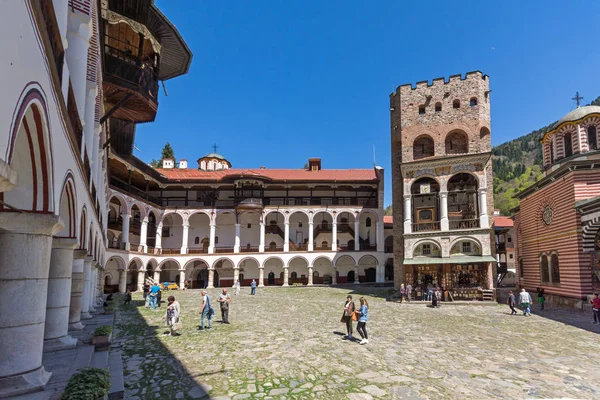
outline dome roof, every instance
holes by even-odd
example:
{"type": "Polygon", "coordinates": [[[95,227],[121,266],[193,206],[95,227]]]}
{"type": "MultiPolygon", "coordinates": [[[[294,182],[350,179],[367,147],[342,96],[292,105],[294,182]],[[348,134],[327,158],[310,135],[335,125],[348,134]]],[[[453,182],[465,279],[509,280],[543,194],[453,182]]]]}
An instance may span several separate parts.
{"type": "Polygon", "coordinates": [[[554,124],[553,129],[558,128],[561,124],[569,122],[573,122],[581,119],[590,114],[595,113],[600,114],[600,106],[583,106],[585,107],[580,107],[573,110],[568,113],[563,117],[556,123],[554,124]]]}
{"type": "Polygon", "coordinates": [[[215,158],[223,160],[226,160],[225,157],[217,153],[213,153],[215,152],[208,154],[201,158],[215,158]]]}

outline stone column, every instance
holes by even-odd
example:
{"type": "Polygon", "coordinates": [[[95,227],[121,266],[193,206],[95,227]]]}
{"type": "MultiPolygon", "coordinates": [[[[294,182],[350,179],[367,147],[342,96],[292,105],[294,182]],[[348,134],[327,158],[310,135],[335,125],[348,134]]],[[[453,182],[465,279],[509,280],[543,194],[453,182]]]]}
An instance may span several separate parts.
{"type": "Polygon", "coordinates": [[[82,303],[82,299],[84,280],[83,281],[84,269],[84,259],[87,254],[87,250],[83,249],[74,250],[71,285],[71,293],[69,313],[69,328],[75,330],[80,330],[84,327],[81,323],[82,303]]]}
{"type": "Polygon", "coordinates": [[[448,207],[448,192],[441,192],[439,193],[440,199],[440,227],[442,231],[449,231],[448,207]]]}
{"type": "Polygon", "coordinates": [[[214,289],[214,269],[210,268],[212,269],[208,269],[208,274],[209,272],[208,279],[207,289],[214,289]]]}
{"type": "Polygon", "coordinates": [[[283,251],[285,252],[289,252],[289,222],[285,222],[284,229],[284,238],[283,251]]]}
{"type": "MultiPolygon", "coordinates": [[[[87,61],[88,57],[89,40],[92,34],[92,25],[90,16],[74,10],[69,7],[67,22],[67,36],[68,46],[65,53],[66,59],[69,69],[72,86],[80,118],[84,121],[84,113],[85,109],[87,61]]],[[[93,118],[90,122],[92,124],[93,118]]]]}
{"type": "Polygon", "coordinates": [[[238,268],[234,268],[234,276],[233,283],[232,287],[234,288],[236,287],[236,283],[239,279],[239,266],[238,268]]]}
{"type": "Polygon", "coordinates": [[[313,284],[313,267],[308,267],[308,281],[307,286],[312,286],[313,284]]]}
{"type": "Polygon", "coordinates": [[[411,233],[412,231],[412,212],[411,199],[411,195],[404,195],[404,232],[407,233],[411,233]]]}
{"type": "Polygon", "coordinates": [[[181,269],[180,271],[179,269],[179,288],[182,289],[185,287],[185,278],[186,280],[185,273],[185,269],[181,269]]]}
{"type": "Polygon", "coordinates": [[[162,243],[162,233],[163,225],[161,221],[157,226],[156,234],[155,239],[155,254],[159,254],[161,253],[162,243]]]}
{"type": "Polygon", "coordinates": [[[181,226],[183,226],[182,243],[181,250],[181,254],[187,254],[188,252],[188,247],[189,227],[189,223],[185,223],[181,226]]]}
{"type": "Polygon", "coordinates": [[[121,247],[129,252],[130,248],[129,237],[130,219],[131,215],[126,213],[121,213],[122,219],[122,234],[121,241],[123,244],[121,247]]]}
{"type": "Polygon", "coordinates": [[[2,257],[0,274],[0,398],[4,398],[41,390],[52,375],[47,373],[42,365],[43,344],[45,324],[49,269],[51,257],[52,236],[63,228],[58,216],[51,214],[0,212],[0,253],[2,257]]]}
{"type": "Polygon", "coordinates": [[[94,306],[95,302],[96,294],[96,278],[97,280],[96,271],[96,263],[97,262],[93,261],[90,265],[90,276],[89,287],[90,285],[89,291],[90,295],[88,298],[88,310],[90,313],[95,312],[94,306]]]}
{"type": "Polygon", "coordinates": [[[332,226],[332,245],[331,249],[336,252],[338,248],[337,243],[337,222],[335,221],[333,221],[332,226]]]}
{"type": "Polygon", "coordinates": [[[119,282],[118,287],[119,293],[124,293],[126,292],[127,272],[126,270],[119,270],[119,282]]]}
{"type": "Polygon", "coordinates": [[[337,283],[337,270],[334,266],[333,270],[332,279],[332,285],[336,285],[337,283]]]}
{"type": "Polygon", "coordinates": [[[493,268],[493,264],[492,262],[488,262],[487,265],[487,285],[486,289],[493,289],[494,287],[494,281],[493,268]]]}
{"type": "Polygon", "coordinates": [[[355,241],[354,246],[354,250],[356,251],[360,250],[360,230],[359,232],[360,227],[360,223],[359,216],[357,216],[354,223],[355,227],[354,226],[355,232],[355,238],[354,236],[355,241]]]}
{"type": "Polygon", "coordinates": [[[382,265],[377,265],[376,268],[376,281],[377,283],[381,283],[384,282],[384,266],[382,265]]]}
{"type": "Polygon", "coordinates": [[[260,266],[262,267],[259,267],[259,278],[258,287],[264,287],[264,266],[260,266]]]}
{"type": "Polygon", "coordinates": [[[84,114],[79,114],[85,122],[83,126],[85,142],[85,146],[82,146],[82,155],[84,150],[88,155],[88,159],[90,162],[90,178],[89,187],[91,188],[94,167],[93,162],[94,154],[98,153],[94,148],[94,136],[97,136],[95,132],[95,126],[94,122],[96,97],[98,92],[98,87],[96,82],[91,82],[86,80],[86,86],[85,91],[86,93],[84,110],[84,114]]]}
{"type": "Polygon", "coordinates": [[[263,221],[261,221],[260,224],[260,233],[259,252],[261,252],[261,253],[265,251],[265,225],[263,221]]]}
{"type": "Polygon", "coordinates": [[[489,228],[489,220],[487,212],[487,188],[483,188],[478,190],[479,196],[479,208],[480,228],[489,228]]]}
{"type": "Polygon", "coordinates": [[[140,245],[142,249],[140,250],[144,253],[147,253],[148,249],[147,242],[147,237],[148,217],[145,217],[142,222],[141,226],[140,239],[140,245]]]}
{"type": "Polygon", "coordinates": [[[137,291],[142,292],[143,292],[143,288],[145,283],[145,272],[146,271],[142,270],[138,272],[137,289],[137,291]]]}
{"type": "Polygon", "coordinates": [[[313,236],[314,232],[313,221],[309,222],[309,229],[308,234],[309,238],[308,243],[308,251],[311,252],[314,250],[314,240],[313,236]]]}
{"type": "Polygon", "coordinates": [[[288,266],[284,266],[284,279],[282,287],[283,286],[289,286],[289,270],[288,266]]]}
{"type": "Polygon", "coordinates": [[[238,223],[236,223],[235,226],[235,236],[234,249],[234,253],[239,253],[240,251],[240,231],[241,225],[238,223]]]}
{"type": "Polygon", "coordinates": [[[83,284],[82,301],[81,320],[92,318],[89,311],[89,299],[91,295],[90,291],[91,269],[92,256],[85,256],[83,264],[83,284]]]}
{"type": "Polygon", "coordinates": [[[355,277],[354,284],[358,284],[360,283],[359,274],[359,265],[355,265],[355,277]]]}
{"type": "Polygon", "coordinates": [[[160,271],[154,271],[153,275],[153,279],[155,283],[160,283],[160,271]]]}
{"type": "Polygon", "coordinates": [[[209,243],[208,252],[209,254],[213,254],[215,251],[215,244],[216,228],[216,224],[210,224],[210,234],[209,239],[210,239],[209,243]]]}

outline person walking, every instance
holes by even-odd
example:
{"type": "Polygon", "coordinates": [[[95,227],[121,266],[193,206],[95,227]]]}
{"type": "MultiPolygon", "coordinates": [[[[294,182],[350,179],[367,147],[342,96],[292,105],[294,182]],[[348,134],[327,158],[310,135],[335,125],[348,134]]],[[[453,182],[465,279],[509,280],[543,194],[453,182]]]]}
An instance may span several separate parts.
{"type": "Polygon", "coordinates": [[[241,287],[241,285],[239,279],[236,282],[236,289],[235,294],[236,296],[240,295],[241,287]]]}
{"type": "Polygon", "coordinates": [[[509,306],[511,310],[511,315],[513,315],[517,314],[517,313],[514,307],[515,307],[515,297],[512,291],[509,291],[509,293],[507,303],[509,306]]]}
{"type": "Polygon", "coordinates": [[[362,339],[359,344],[363,345],[369,343],[368,336],[366,328],[366,324],[368,320],[368,304],[367,300],[362,296],[359,300],[360,302],[359,315],[357,327],[357,330],[360,335],[362,339]]]}
{"type": "Polygon", "coordinates": [[[526,290],[527,289],[523,288],[520,294],[519,301],[524,316],[531,316],[531,307],[532,299],[530,295],[526,290]]]}
{"type": "Polygon", "coordinates": [[[600,299],[597,293],[595,293],[592,300],[589,302],[592,304],[593,318],[594,318],[592,322],[598,325],[600,325],[600,299]]]}
{"type": "Polygon", "coordinates": [[[168,296],[168,304],[164,319],[168,327],[169,325],[170,331],[169,336],[173,336],[175,332],[174,328],[175,324],[179,322],[180,314],[180,304],[176,301],[174,296],[168,296]]]}
{"type": "Polygon", "coordinates": [[[229,305],[231,301],[231,297],[227,292],[227,288],[224,288],[221,295],[220,295],[218,300],[217,300],[220,304],[220,306],[222,318],[221,322],[227,324],[229,324],[228,317],[229,305]]]}
{"type": "Polygon", "coordinates": [[[201,325],[200,330],[205,330],[205,319],[209,320],[208,321],[208,329],[212,328],[212,316],[214,312],[211,307],[210,302],[210,296],[208,295],[206,290],[202,290],[201,295],[202,293],[202,305],[200,313],[201,315],[201,325]]]}
{"type": "Polygon", "coordinates": [[[544,294],[544,289],[543,289],[539,287],[535,290],[537,290],[537,300],[541,307],[541,308],[539,309],[544,310],[545,297],[544,294]]]}
{"type": "Polygon", "coordinates": [[[406,287],[406,289],[407,301],[410,302],[411,300],[412,295],[412,291],[413,289],[411,284],[409,282],[406,287]]]}
{"type": "Polygon", "coordinates": [[[353,340],[352,332],[353,334],[352,321],[353,321],[352,317],[354,313],[355,309],[355,305],[352,299],[352,295],[348,295],[346,301],[344,305],[344,309],[341,322],[346,323],[347,335],[342,338],[345,340],[353,340]]]}
{"type": "Polygon", "coordinates": [[[405,284],[401,284],[400,290],[400,294],[401,296],[400,301],[401,303],[405,301],[406,297],[406,289],[404,285],[405,284]]]}
{"type": "Polygon", "coordinates": [[[256,293],[256,287],[257,285],[255,280],[253,279],[251,283],[251,295],[255,295],[256,293]]]}
{"type": "Polygon", "coordinates": [[[157,305],[157,301],[160,291],[161,291],[159,285],[155,282],[151,288],[148,296],[150,299],[150,307],[154,310],[156,309],[157,305]]]}
{"type": "Polygon", "coordinates": [[[132,299],[131,291],[128,289],[127,289],[125,294],[124,305],[131,303],[132,299]]]}

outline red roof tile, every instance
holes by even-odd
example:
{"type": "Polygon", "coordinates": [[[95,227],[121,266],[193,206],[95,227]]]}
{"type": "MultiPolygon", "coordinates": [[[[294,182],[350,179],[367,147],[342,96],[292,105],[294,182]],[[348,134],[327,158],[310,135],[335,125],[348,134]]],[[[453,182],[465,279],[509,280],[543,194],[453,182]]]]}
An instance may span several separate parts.
{"type": "Polygon", "coordinates": [[[317,171],[312,171],[301,169],[232,169],[213,171],[204,171],[196,169],[166,169],[158,168],[156,171],[171,180],[191,180],[220,181],[229,177],[261,177],[276,181],[366,181],[371,182],[377,179],[376,172],[372,169],[321,170],[317,171]]]}
{"type": "Polygon", "coordinates": [[[384,224],[393,224],[393,216],[384,216],[383,218],[384,224]]]}
{"type": "Polygon", "coordinates": [[[495,216],[494,219],[494,226],[501,227],[512,227],[514,226],[514,222],[511,217],[501,216],[495,216]]]}

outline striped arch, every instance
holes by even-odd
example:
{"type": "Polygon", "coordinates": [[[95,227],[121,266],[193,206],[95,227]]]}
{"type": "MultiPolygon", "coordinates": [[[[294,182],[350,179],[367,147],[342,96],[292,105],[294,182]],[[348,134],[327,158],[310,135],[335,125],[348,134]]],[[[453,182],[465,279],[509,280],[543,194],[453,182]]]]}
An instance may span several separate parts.
{"type": "Polygon", "coordinates": [[[49,132],[49,124],[45,98],[38,83],[31,83],[23,91],[13,115],[8,142],[6,148],[5,160],[18,175],[18,184],[11,190],[0,195],[0,200],[11,206],[22,210],[48,213],[55,211],[53,194],[54,190],[54,178],[52,149],[49,132]]]}
{"type": "Polygon", "coordinates": [[[587,223],[583,228],[582,236],[583,240],[583,252],[594,252],[595,248],[595,239],[600,229],[600,217],[597,217],[587,223]]]}
{"type": "Polygon", "coordinates": [[[77,237],[77,219],[76,194],[74,180],[72,172],[68,170],[62,188],[59,203],[59,215],[64,224],[63,229],[55,236],[62,237],[69,237],[73,238],[77,237]]]}

